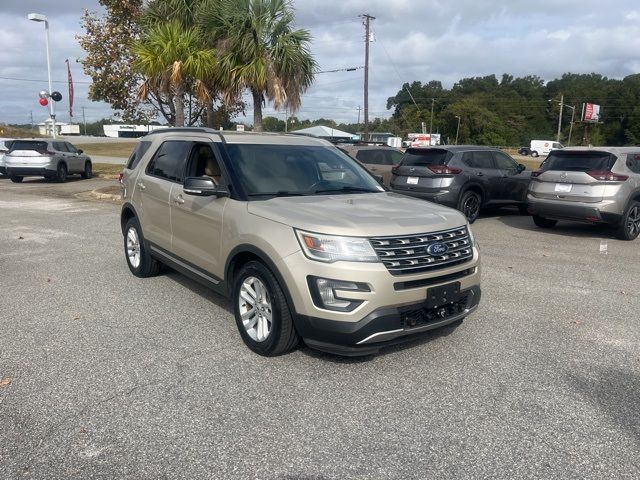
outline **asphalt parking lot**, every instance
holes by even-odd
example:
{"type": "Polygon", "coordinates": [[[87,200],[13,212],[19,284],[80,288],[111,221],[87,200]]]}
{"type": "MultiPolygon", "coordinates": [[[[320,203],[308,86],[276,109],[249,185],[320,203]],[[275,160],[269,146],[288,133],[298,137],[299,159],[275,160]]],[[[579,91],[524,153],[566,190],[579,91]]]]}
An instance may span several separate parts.
{"type": "Polygon", "coordinates": [[[98,179],[61,185],[34,182],[14,184],[3,178],[0,191],[0,478],[183,478],[336,479],[512,478],[640,478],[640,241],[620,242],[606,229],[562,222],[551,232],[537,229],[529,218],[507,210],[487,213],[473,225],[483,258],[483,298],[480,310],[455,329],[447,328],[374,357],[347,359],[318,353],[304,347],[279,358],[261,358],[243,345],[226,301],[175,272],[138,280],[129,273],[123,255],[117,205],[75,197],[78,192],[107,183],[98,179]]]}

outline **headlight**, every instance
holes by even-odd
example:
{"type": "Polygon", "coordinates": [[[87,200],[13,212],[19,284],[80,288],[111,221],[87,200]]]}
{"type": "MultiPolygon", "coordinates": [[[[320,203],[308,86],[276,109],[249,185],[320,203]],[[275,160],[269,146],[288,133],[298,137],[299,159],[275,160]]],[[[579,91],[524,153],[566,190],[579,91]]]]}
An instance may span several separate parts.
{"type": "Polygon", "coordinates": [[[378,257],[367,238],[347,237],[319,234],[295,230],[302,248],[306,256],[310,259],[329,263],[342,260],[346,261],[361,262],[378,262],[378,257]]]}

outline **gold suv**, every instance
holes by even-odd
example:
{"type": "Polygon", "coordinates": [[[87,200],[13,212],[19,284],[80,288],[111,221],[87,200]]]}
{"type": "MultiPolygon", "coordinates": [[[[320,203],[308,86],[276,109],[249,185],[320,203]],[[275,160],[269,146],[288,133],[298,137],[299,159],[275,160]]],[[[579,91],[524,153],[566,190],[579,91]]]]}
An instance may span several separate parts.
{"type": "Polygon", "coordinates": [[[309,347],[344,355],[374,354],[382,346],[434,328],[458,322],[478,307],[480,296],[479,254],[466,218],[456,210],[389,192],[370,173],[354,160],[325,141],[302,136],[229,132],[220,132],[203,128],[174,128],[155,132],[142,139],[123,170],[122,181],[124,203],[121,216],[125,255],[130,271],[139,278],[158,274],[163,263],[232,298],[237,326],[246,346],[260,355],[278,355],[293,349],[302,338],[309,347]]]}

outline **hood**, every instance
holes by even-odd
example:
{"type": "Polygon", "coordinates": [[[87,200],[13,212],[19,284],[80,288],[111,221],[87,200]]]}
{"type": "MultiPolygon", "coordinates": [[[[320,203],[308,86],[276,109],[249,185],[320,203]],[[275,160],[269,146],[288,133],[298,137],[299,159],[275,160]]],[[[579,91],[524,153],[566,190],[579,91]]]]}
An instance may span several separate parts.
{"type": "Polygon", "coordinates": [[[318,233],[363,237],[403,235],[443,230],[462,226],[467,223],[465,217],[456,210],[426,201],[388,192],[382,193],[308,196],[304,197],[283,197],[260,201],[252,201],[248,203],[248,211],[252,214],[300,229],[318,233]]]}

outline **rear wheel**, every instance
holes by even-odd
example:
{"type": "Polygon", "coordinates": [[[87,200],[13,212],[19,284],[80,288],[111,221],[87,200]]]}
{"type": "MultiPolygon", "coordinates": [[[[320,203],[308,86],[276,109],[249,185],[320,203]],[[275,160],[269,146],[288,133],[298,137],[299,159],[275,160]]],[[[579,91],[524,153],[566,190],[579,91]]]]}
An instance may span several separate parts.
{"type": "Polygon", "coordinates": [[[145,244],[141,229],[139,223],[135,217],[128,220],[125,227],[124,234],[124,247],[126,260],[130,270],[135,276],[143,278],[154,276],[159,273],[161,265],[159,261],[151,257],[145,244]]]}
{"type": "Polygon", "coordinates": [[[474,222],[477,218],[479,216],[481,203],[481,196],[477,192],[469,190],[463,193],[459,200],[458,204],[458,208],[465,216],[470,224],[474,222]]]}
{"type": "Polygon", "coordinates": [[[628,241],[636,239],[640,233],[640,202],[633,201],[628,207],[618,228],[616,233],[617,237],[623,240],[628,240],[628,241]]]}
{"type": "Polygon", "coordinates": [[[88,160],[85,164],[83,172],[81,173],[81,177],[84,179],[88,179],[92,178],[92,163],[88,160]]]}
{"type": "Polygon", "coordinates": [[[552,228],[557,224],[557,220],[554,220],[538,216],[539,215],[534,215],[533,218],[534,223],[539,227],[544,228],[552,228]]]}
{"type": "Polygon", "coordinates": [[[532,157],[537,158],[539,155],[537,151],[532,151],[531,154],[532,157]]]}
{"type": "Polygon", "coordinates": [[[24,177],[20,176],[11,176],[10,178],[13,183],[20,183],[22,182],[24,177]]]}
{"type": "Polygon", "coordinates": [[[244,343],[254,352],[264,356],[276,356],[287,352],[294,348],[299,342],[299,337],[296,332],[288,303],[282,289],[274,275],[265,265],[258,261],[250,261],[242,267],[235,277],[233,292],[234,312],[237,326],[244,343]]]}
{"type": "Polygon", "coordinates": [[[60,183],[64,183],[66,181],[67,177],[67,173],[68,173],[66,165],[63,163],[59,163],[56,172],[55,180],[60,183]]]}

